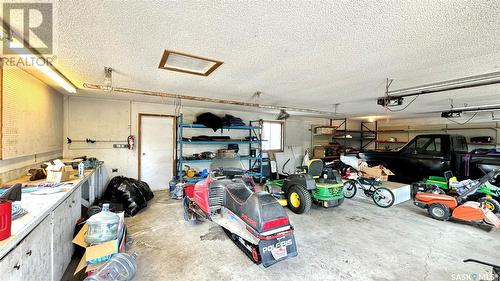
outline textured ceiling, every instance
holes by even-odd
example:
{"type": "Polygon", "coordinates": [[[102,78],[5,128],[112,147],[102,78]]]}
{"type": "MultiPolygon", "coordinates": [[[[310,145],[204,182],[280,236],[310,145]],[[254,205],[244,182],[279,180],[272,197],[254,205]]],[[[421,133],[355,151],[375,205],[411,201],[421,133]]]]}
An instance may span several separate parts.
{"type": "MultiPolygon", "coordinates": [[[[391,89],[401,88],[500,70],[500,1],[333,1],[238,1],[234,2],[192,1],[63,1],[56,4],[56,66],[80,88],[84,82],[102,84],[104,66],[114,67],[113,85],[118,86],[193,95],[251,101],[254,92],[259,91],[263,93],[260,99],[261,103],[331,110],[336,103],[340,103],[339,112],[355,116],[384,114],[384,110],[374,101],[384,93],[384,84],[387,77],[395,79],[391,89]],[[223,65],[208,77],[202,77],[157,69],[164,48],[225,61],[223,65]]],[[[406,111],[397,114],[403,116],[449,108],[449,97],[454,99],[455,104],[482,104],[493,101],[500,102],[500,85],[419,97],[406,111]]]]}

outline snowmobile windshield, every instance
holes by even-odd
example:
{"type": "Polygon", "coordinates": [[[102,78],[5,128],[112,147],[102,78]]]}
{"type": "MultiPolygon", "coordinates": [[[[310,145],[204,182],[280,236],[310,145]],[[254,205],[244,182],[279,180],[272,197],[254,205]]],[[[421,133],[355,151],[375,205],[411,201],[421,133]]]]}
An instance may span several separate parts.
{"type": "Polygon", "coordinates": [[[500,169],[499,169],[489,172],[494,174],[488,180],[490,184],[496,186],[496,187],[500,187],[500,169]]]}
{"type": "Polygon", "coordinates": [[[465,199],[469,196],[473,194],[484,184],[488,182],[492,183],[490,181],[499,177],[500,171],[499,169],[498,169],[490,171],[488,174],[487,174],[477,181],[477,183],[464,193],[459,196],[460,198],[465,199]]]}
{"type": "Polygon", "coordinates": [[[245,171],[243,164],[241,161],[239,156],[231,157],[226,157],[216,156],[212,161],[210,167],[210,171],[218,175],[231,177],[235,175],[244,175],[245,171]]]}

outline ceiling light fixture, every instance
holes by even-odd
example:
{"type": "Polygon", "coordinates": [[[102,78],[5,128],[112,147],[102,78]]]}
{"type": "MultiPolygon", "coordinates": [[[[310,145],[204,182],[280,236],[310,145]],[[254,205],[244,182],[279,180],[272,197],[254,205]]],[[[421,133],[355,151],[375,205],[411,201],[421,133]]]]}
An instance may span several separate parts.
{"type": "Polygon", "coordinates": [[[215,60],[184,53],[174,51],[170,50],[164,50],[160,63],[159,68],[162,69],[186,73],[203,76],[208,76],[224,62],[215,60]]]}
{"type": "Polygon", "coordinates": [[[23,58],[31,60],[32,56],[36,57],[37,63],[32,64],[35,67],[53,81],[60,86],[70,93],[76,93],[76,89],[74,85],[50,64],[45,58],[38,56],[34,54],[30,55],[26,55],[20,54],[19,56],[23,58]],[[40,65],[38,58],[44,61],[44,63],[40,65]]]}
{"type": "MultiPolygon", "coordinates": [[[[11,27],[7,29],[10,31],[8,39],[11,45],[13,44],[18,47],[14,49],[21,48],[29,53],[27,54],[21,50],[17,53],[19,57],[24,59],[27,61],[36,61],[32,65],[36,68],[46,76],[70,93],[76,93],[76,88],[74,84],[73,84],[50,63],[47,58],[43,57],[37,50],[30,47],[26,47],[27,43],[22,44],[21,37],[14,32],[11,27]]],[[[4,21],[2,21],[5,30],[6,29],[7,23],[4,21]]]]}
{"type": "Polygon", "coordinates": [[[484,74],[466,77],[423,85],[419,86],[394,90],[388,90],[389,83],[386,89],[386,96],[377,99],[377,104],[381,105],[385,107],[390,106],[402,105],[404,97],[415,96],[426,94],[448,91],[462,89],[484,86],[489,85],[500,84],[500,72],[493,72],[484,74]]]}

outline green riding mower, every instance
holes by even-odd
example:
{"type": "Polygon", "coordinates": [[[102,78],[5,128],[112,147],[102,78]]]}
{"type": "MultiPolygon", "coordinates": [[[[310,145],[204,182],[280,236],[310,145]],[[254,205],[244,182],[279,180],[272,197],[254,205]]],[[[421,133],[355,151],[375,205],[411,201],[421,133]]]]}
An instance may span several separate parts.
{"type": "MultiPolygon", "coordinates": [[[[430,176],[420,182],[412,184],[418,186],[418,191],[454,195],[459,195],[467,190],[469,186],[473,185],[477,181],[468,179],[463,181],[458,181],[451,171],[444,172],[444,177],[434,176],[430,176]]],[[[474,196],[469,197],[470,201],[475,201],[481,203],[491,211],[496,214],[500,212],[500,178],[498,173],[490,173],[494,176],[480,186],[474,195],[474,196]]]]}
{"type": "Polygon", "coordinates": [[[343,187],[343,183],[337,171],[330,169],[323,171],[324,165],[321,159],[312,159],[306,166],[302,167],[294,174],[286,174],[284,179],[268,180],[265,184],[265,190],[277,198],[282,206],[286,206],[295,213],[301,214],[309,210],[313,202],[321,206],[326,208],[338,206],[342,204],[344,200],[343,187]]]}

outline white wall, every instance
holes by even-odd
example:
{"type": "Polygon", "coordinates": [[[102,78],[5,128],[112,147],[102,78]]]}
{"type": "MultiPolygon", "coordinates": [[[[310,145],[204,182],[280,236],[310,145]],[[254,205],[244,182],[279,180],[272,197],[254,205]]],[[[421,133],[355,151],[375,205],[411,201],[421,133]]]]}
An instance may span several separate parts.
{"type": "Polygon", "coordinates": [[[3,95],[2,128],[2,152],[3,160],[0,160],[0,183],[12,180],[26,174],[28,169],[38,167],[40,163],[52,159],[62,157],[63,98],[61,94],[33,76],[17,68],[11,67],[5,67],[3,74],[3,95]]]}
{"type": "MultiPolygon", "coordinates": [[[[129,134],[135,135],[137,141],[138,125],[138,113],[175,115],[175,107],[170,104],[147,103],[141,102],[117,100],[101,99],[85,97],[70,96],[65,98],[64,105],[65,122],[64,127],[64,138],[69,137],[73,139],[86,138],[111,140],[111,138],[125,141],[129,134]],[[85,118],[89,122],[84,122],[85,118]]],[[[80,143],[64,144],[64,158],[71,158],[83,155],[96,157],[104,161],[110,176],[123,175],[136,178],[138,173],[137,148],[133,150],[112,148],[113,142],[101,143],[92,144],[80,143]],[[117,173],[112,173],[112,169],[118,169],[117,173]]],[[[327,124],[327,119],[292,117],[286,122],[286,141],[285,145],[286,149],[282,156],[286,158],[292,157],[291,146],[296,157],[296,163],[300,164],[304,149],[310,146],[310,124],[327,124]]],[[[198,114],[205,112],[211,112],[219,116],[230,114],[241,118],[245,121],[261,119],[275,120],[275,115],[262,113],[208,109],[204,108],[184,107],[182,111],[186,123],[192,123],[198,114]]],[[[204,132],[191,130],[193,134],[219,135],[220,131],[214,132],[208,129],[204,132]]],[[[206,147],[207,150],[214,150],[214,147],[206,147]]],[[[238,133],[232,132],[228,135],[234,136],[238,133]]],[[[198,146],[196,150],[205,149],[198,146]]]]}

